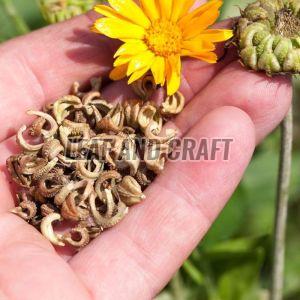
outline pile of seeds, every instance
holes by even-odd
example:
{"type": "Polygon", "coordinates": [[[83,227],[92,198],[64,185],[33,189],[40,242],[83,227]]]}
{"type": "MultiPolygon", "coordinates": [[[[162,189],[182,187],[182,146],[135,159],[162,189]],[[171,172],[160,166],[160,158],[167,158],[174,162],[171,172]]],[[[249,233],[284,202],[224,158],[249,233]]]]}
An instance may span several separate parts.
{"type": "Polygon", "coordinates": [[[78,83],[74,83],[71,94],[58,99],[54,104],[48,105],[41,111],[28,111],[28,114],[37,117],[28,129],[24,124],[18,132],[17,141],[23,152],[7,159],[7,167],[13,179],[20,187],[17,194],[18,206],[11,211],[16,214],[40,230],[45,237],[55,245],[61,246],[70,245],[80,248],[86,245],[104,230],[114,226],[125,217],[129,207],[140,202],[145,198],[143,191],[163,169],[167,158],[171,150],[171,143],[175,137],[175,132],[171,130],[162,134],[163,126],[168,119],[182,110],[184,105],[184,97],[179,93],[165,99],[160,107],[148,101],[141,100],[156,88],[150,78],[146,76],[135,84],[134,89],[140,99],[131,100],[113,105],[102,99],[100,91],[101,87],[101,79],[91,80],[91,91],[82,92],[78,83]],[[61,234],[54,230],[53,224],[67,222],[70,228],[61,234]]]}

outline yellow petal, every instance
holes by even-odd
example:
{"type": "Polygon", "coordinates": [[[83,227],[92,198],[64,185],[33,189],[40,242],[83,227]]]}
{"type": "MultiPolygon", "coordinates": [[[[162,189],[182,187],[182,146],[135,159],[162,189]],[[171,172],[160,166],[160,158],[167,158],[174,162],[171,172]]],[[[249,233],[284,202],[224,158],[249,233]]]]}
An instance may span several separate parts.
{"type": "Polygon", "coordinates": [[[166,63],[167,83],[167,94],[169,95],[173,95],[179,89],[181,81],[181,64],[180,57],[178,56],[174,56],[167,59],[166,58],[166,63]]]}
{"type": "Polygon", "coordinates": [[[198,17],[202,16],[202,14],[208,11],[217,10],[222,6],[222,0],[211,0],[204,4],[199,7],[190,13],[186,15],[185,15],[180,19],[179,24],[183,29],[186,25],[188,23],[194,18],[198,18],[198,17]]]}
{"type": "Polygon", "coordinates": [[[198,38],[196,39],[194,39],[182,42],[182,55],[189,55],[187,56],[191,55],[186,53],[196,53],[200,51],[203,52],[215,51],[215,46],[212,42],[203,40],[198,38]]]}
{"type": "Polygon", "coordinates": [[[139,40],[130,40],[122,45],[116,52],[114,56],[114,58],[121,55],[129,55],[133,56],[139,53],[139,52],[143,52],[147,50],[148,47],[147,46],[143,41],[139,40]]]}
{"type": "Polygon", "coordinates": [[[171,14],[172,12],[173,0],[158,0],[160,8],[161,17],[165,19],[170,19],[171,14]]]}
{"type": "Polygon", "coordinates": [[[112,8],[118,12],[118,13],[124,17],[129,19],[134,23],[143,27],[143,28],[147,28],[151,25],[150,21],[139,6],[133,1],[131,0],[110,0],[108,1],[112,8]]]}
{"type": "Polygon", "coordinates": [[[143,68],[148,67],[148,69],[150,68],[153,62],[154,58],[154,54],[150,51],[145,51],[135,56],[131,59],[129,63],[127,72],[127,76],[131,75],[132,73],[137,71],[143,68]]]}
{"type": "MultiPolygon", "coordinates": [[[[101,14],[106,17],[115,18],[124,19],[122,15],[118,14],[115,10],[110,7],[106,5],[96,5],[94,8],[94,9],[97,13],[101,14]]],[[[126,20],[128,21],[127,17],[126,20]]]]}
{"type": "Polygon", "coordinates": [[[133,57],[134,56],[128,55],[121,55],[123,56],[119,56],[114,62],[113,66],[116,67],[120,66],[129,62],[133,57]]]}
{"type": "Polygon", "coordinates": [[[95,22],[94,27],[98,32],[107,36],[111,38],[122,39],[143,39],[143,38],[145,34],[145,30],[141,27],[137,25],[135,25],[129,22],[117,19],[111,18],[103,18],[99,19],[95,22]]]}
{"type": "Polygon", "coordinates": [[[191,39],[195,37],[200,34],[211,25],[215,23],[215,22],[219,16],[220,12],[216,9],[212,9],[203,13],[200,17],[192,19],[183,29],[183,35],[184,39],[191,39]]]}
{"type": "Polygon", "coordinates": [[[173,6],[171,19],[173,22],[177,22],[178,20],[179,19],[189,11],[193,4],[194,4],[195,0],[173,0],[173,6]]]}
{"type": "Polygon", "coordinates": [[[229,39],[233,36],[233,32],[232,30],[222,29],[208,29],[199,35],[199,38],[213,42],[220,42],[225,41],[229,39]]]}
{"type": "Polygon", "coordinates": [[[143,68],[139,70],[138,70],[132,74],[128,81],[128,84],[130,84],[142,77],[149,69],[149,67],[145,67],[143,68]]]}
{"type": "Polygon", "coordinates": [[[160,11],[158,6],[157,5],[157,0],[140,0],[141,5],[145,13],[151,21],[154,21],[160,18],[160,11]]]}
{"type": "Polygon", "coordinates": [[[151,70],[156,84],[159,84],[163,86],[165,81],[165,60],[164,58],[160,56],[156,56],[151,67],[151,70]]]}
{"type": "Polygon", "coordinates": [[[124,64],[124,65],[119,66],[115,68],[111,71],[109,77],[111,78],[109,79],[116,80],[120,80],[126,77],[127,67],[128,69],[128,64],[124,64]]]}
{"type": "Polygon", "coordinates": [[[199,59],[209,63],[216,63],[218,59],[217,55],[215,54],[217,53],[211,52],[204,52],[202,53],[190,55],[191,57],[199,59]]]}

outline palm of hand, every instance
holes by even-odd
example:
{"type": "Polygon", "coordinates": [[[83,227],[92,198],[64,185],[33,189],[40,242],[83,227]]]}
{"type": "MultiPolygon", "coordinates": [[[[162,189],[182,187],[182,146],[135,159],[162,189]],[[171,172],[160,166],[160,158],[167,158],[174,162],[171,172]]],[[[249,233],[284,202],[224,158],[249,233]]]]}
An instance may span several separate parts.
{"type": "MultiPolygon", "coordinates": [[[[290,80],[280,77],[272,79],[243,70],[232,54],[216,66],[190,60],[185,61],[181,89],[188,102],[184,110],[174,121],[173,125],[181,134],[198,140],[202,137],[211,138],[233,138],[229,161],[217,160],[213,162],[176,162],[168,164],[165,172],[146,190],[147,200],[132,210],[127,218],[115,228],[106,232],[78,254],[58,252],[33,228],[17,217],[7,212],[13,205],[14,201],[10,183],[5,170],[5,161],[8,156],[16,152],[14,132],[26,121],[24,112],[29,108],[38,108],[43,104],[67,92],[66,88],[75,80],[83,80],[95,75],[107,76],[112,60],[112,43],[86,32],[78,32],[78,27],[87,28],[91,22],[85,15],[74,20],[47,28],[1,45],[0,50],[0,85],[2,130],[0,134],[1,171],[0,234],[0,299],[7,299],[132,299],[150,299],[164,286],[204,235],[238,184],[251,158],[256,144],[278,125],[288,110],[292,95],[290,80]]],[[[126,83],[118,82],[106,86],[103,96],[108,99],[115,99],[126,90],[126,83]]]]}

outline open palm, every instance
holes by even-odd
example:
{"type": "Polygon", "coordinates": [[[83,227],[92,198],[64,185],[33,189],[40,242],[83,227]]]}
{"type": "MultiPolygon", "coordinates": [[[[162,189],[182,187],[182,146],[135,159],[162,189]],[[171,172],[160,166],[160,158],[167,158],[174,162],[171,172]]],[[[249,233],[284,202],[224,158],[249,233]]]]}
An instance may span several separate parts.
{"type": "MultiPolygon", "coordinates": [[[[278,125],[289,109],[292,94],[290,80],[283,77],[270,78],[243,70],[235,56],[230,54],[220,63],[212,65],[192,60],[184,61],[181,90],[187,99],[187,106],[171,125],[177,128],[181,136],[187,136],[198,140],[202,138],[233,138],[229,161],[176,162],[167,164],[166,169],[146,191],[147,199],[141,204],[131,209],[129,215],[116,227],[104,233],[76,255],[57,251],[38,231],[16,216],[7,212],[14,204],[14,196],[12,192],[10,179],[5,170],[5,159],[16,151],[14,132],[23,124],[29,122],[24,112],[29,108],[38,109],[45,103],[67,93],[67,88],[76,80],[83,81],[93,76],[106,77],[111,67],[115,46],[111,41],[82,29],[90,27],[94,18],[92,13],[64,23],[52,26],[0,45],[0,117],[1,121],[0,144],[1,171],[0,176],[1,195],[0,199],[0,299],[151,299],[160,291],[203,237],[237,186],[251,158],[256,144],[278,125]]],[[[124,93],[127,85],[123,82],[106,84],[102,97],[114,100],[124,93]]]]}

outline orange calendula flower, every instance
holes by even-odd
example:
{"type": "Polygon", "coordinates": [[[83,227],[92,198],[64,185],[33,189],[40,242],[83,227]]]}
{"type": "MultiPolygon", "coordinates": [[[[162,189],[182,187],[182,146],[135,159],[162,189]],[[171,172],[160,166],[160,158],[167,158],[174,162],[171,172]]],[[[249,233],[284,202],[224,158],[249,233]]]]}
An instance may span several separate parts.
{"type": "Polygon", "coordinates": [[[110,75],[111,79],[118,80],[128,76],[130,84],[141,77],[150,70],[156,83],[163,86],[166,82],[168,95],[172,95],[179,89],[181,73],[181,57],[187,56],[195,58],[211,63],[216,63],[217,57],[214,51],[216,42],[225,41],[232,37],[232,31],[221,29],[208,29],[217,19],[219,15],[219,10],[222,5],[222,0],[212,0],[192,11],[195,0],[140,0],[140,6],[132,0],[109,0],[110,7],[105,5],[95,5],[95,11],[105,16],[94,23],[93,31],[124,42],[115,54],[114,68],[110,75]]]}

